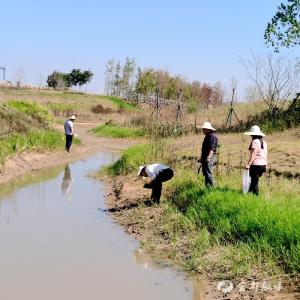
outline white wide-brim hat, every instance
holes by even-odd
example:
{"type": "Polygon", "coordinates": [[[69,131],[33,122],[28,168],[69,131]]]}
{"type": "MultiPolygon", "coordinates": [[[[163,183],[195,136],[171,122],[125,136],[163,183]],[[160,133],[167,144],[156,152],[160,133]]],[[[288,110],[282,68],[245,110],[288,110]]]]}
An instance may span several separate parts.
{"type": "MultiPolygon", "coordinates": [[[[216,129],[212,127],[211,123],[209,122],[204,122],[201,126],[200,128],[203,129],[207,129],[215,131],[216,129]]],[[[197,127],[199,128],[198,125],[197,127]]]]}
{"type": "Polygon", "coordinates": [[[145,166],[140,166],[138,172],[138,174],[136,175],[140,176],[142,171],[143,170],[145,166]]]}
{"type": "Polygon", "coordinates": [[[264,136],[266,135],[262,132],[261,131],[259,126],[255,125],[251,127],[250,131],[244,133],[244,135],[259,136],[264,136]]]}
{"type": "Polygon", "coordinates": [[[73,120],[77,119],[76,118],[76,117],[77,116],[73,115],[68,119],[73,120]]]}

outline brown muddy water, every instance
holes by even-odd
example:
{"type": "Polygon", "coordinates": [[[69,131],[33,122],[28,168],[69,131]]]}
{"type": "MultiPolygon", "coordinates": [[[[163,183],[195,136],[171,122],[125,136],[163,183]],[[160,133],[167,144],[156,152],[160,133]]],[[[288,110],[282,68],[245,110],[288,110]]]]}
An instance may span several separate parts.
{"type": "Polygon", "coordinates": [[[201,286],[188,279],[180,272],[171,268],[163,263],[154,261],[139,248],[139,243],[124,232],[110,217],[97,209],[106,207],[104,200],[105,194],[104,185],[87,176],[91,172],[118,159],[115,153],[105,153],[95,157],[73,163],[68,166],[49,170],[22,177],[8,185],[1,186],[0,201],[0,293],[2,300],[85,300],[149,299],[196,300],[203,299],[201,286]]]}

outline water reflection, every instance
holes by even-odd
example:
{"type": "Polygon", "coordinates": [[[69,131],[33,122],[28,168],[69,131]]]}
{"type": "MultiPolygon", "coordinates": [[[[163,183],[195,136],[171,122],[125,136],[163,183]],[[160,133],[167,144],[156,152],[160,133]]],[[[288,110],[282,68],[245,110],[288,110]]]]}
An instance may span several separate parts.
{"type": "Polygon", "coordinates": [[[70,200],[72,199],[71,186],[72,179],[71,176],[71,171],[69,165],[68,165],[65,167],[63,179],[61,186],[62,191],[64,195],[65,195],[68,200],[70,200]]]}
{"type": "MultiPolygon", "coordinates": [[[[156,260],[147,254],[142,248],[138,248],[133,252],[133,256],[135,263],[143,267],[144,269],[149,270],[156,270],[160,271],[164,269],[169,267],[169,264],[156,260]]],[[[208,283],[203,280],[197,279],[193,279],[192,282],[192,299],[195,300],[207,300],[211,299],[207,289],[208,287],[208,283]]]]}

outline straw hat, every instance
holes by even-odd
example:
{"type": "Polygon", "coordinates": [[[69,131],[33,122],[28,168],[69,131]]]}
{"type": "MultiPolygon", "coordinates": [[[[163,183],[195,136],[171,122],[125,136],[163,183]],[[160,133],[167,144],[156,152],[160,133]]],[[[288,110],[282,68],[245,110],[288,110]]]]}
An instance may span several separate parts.
{"type": "Polygon", "coordinates": [[[73,120],[77,119],[76,118],[76,117],[77,116],[73,115],[68,119],[73,120]]]}
{"type": "Polygon", "coordinates": [[[199,126],[197,126],[197,128],[202,129],[207,129],[215,131],[216,129],[212,127],[211,123],[209,122],[204,122],[201,127],[199,126]]]}
{"type": "Polygon", "coordinates": [[[138,172],[138,174],[136,175],[140,176],[142,171],[143,170],[145,166],[140,166],[138,172]]]}
{"type": "Polygon", "coordinates": [[[260,127],[256,125],[255,125],[251,127],[250,131],[244,133],[244,135],[259,136],[265,136],[265,134],[261,132],[260,127]]]}

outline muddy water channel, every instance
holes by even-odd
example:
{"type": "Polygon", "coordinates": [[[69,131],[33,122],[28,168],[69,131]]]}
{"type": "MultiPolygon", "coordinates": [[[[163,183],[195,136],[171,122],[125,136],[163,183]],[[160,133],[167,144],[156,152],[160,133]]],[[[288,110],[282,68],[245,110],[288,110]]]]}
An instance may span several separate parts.
{"type": "Polygon", "coordinates": [[[197,300],[201,299],[201,287],[190,281],[177,271],[152,260],[139,248],[139,243],[126,234],[122,230],[110,217],[97,209],[105,207],[104,198],[105,194],[104,185],[86,176],[91,172],[106,164],[113,162],[117,157],[112,153],[105,153],[95,157],[73,163],[67,166],[33,174],[1,187],[0,198],[0,287],[1,300],[51,300],[138,299],[173,299],[190,299],[197,300]]]}

